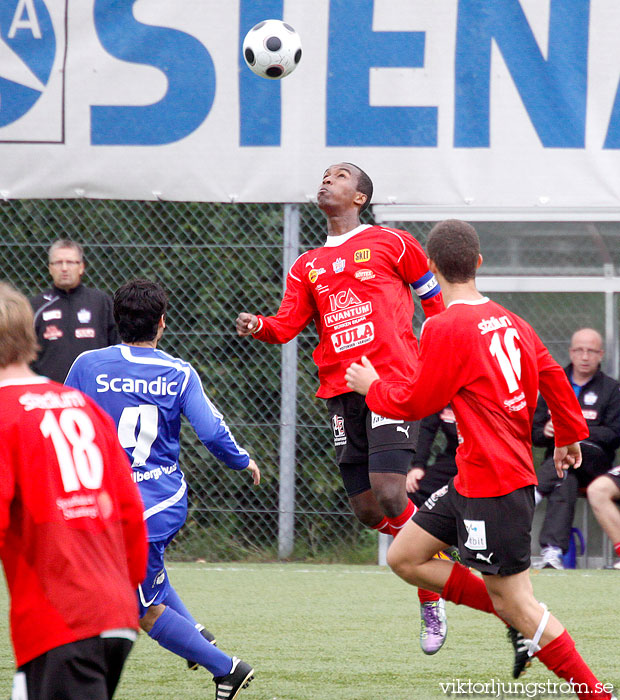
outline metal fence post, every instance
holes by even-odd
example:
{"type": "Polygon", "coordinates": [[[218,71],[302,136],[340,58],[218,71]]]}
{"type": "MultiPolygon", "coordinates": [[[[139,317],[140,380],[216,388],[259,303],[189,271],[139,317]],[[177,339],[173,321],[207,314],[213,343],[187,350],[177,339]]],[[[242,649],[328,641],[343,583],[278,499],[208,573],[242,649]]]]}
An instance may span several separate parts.
{"type": "MultiPolygon", "coordinates": [[[[616,310],[616,297],[614,291],[607,291],[605,294],[605,335],[604,344],[606,355],[606,372],[615,378],[618,378],[618,322],[616,310]]],[[[613,264],[604,264],[604,274],[606,278],[614,278],[614,268],[613,264]]]]}
{"type": "MultiPolygon", "coordinates": [[[[606,355],[606,369],[607,373],[618,379],[618,321],[616,311],[616,297],[614,291],[609,291],[605,293],[605,340],[604,344],[606,355]]],[[[606,568],[611,568],[613,564],[613,556],[611,540],[603,533],[603,566],[606,568]]],[[[614,265],[607,262],[604,266],[604,273],[605,277],[613,277],[615,272],[614,265]]]]}
{"type": "MultiPolygon", "coordinates": [[[[280,479],[279,493],[278,558],[287,558],[292,554],[294,543],[295,473],[297,377],[297,338],[282,346],[280,451],[279,472],[280,479]]],[[[283,277],[283,288],[289,268],[299,255],[299,231],[300,213],[299,206],[295,204],[285,204],[284,209],[283,277]]]]}

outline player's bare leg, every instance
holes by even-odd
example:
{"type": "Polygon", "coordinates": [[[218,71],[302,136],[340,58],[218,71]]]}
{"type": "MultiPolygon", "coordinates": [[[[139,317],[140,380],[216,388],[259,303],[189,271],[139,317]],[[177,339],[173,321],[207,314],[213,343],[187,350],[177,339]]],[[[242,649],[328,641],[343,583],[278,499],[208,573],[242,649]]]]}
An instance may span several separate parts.
{"type": "Polygon", "coordinates": [[[398,473],[384,473],[370,472],[369,476],[372,492],[377,502],[385,515],[389,518],[396,518],[402,514],[409,504],[409,500],[406,490],[406,476],[398,473]]]}
{"type": "Polygon", "coordinates": [[[409,500],[406,494],[405,485],[405,477],[400,474],[381,474],[371,473],[370,478],[371,488],[353,496],[349,497],[350,506],[358,520],[368,527],[373,528],[384,518],[397,518],[408,508],[409,500]]]}
{"type": "Polygon", "coordinates": [[[361,523],[370,528],[376,528],[379,523],[385,519],[385,514],[378,502],[375,496],[370,489],[354,496],[349,497],[349,502],[354,514],[361,523]]]}
{"type": "Polygon", "coordinates": [[[151,630],[157,619],[161,616],[165,609],[165,605],[151,605],[146,611],[144,615],[140,618],[139,623],[142,630],[148,634],[151,630]]]}
{"type": "MultiPolygon", "coordinates": [[[[540,624],[544,609],[534,596],[529,570],[508,576],[490,575],[482,575],[496,613],[504,620],[522,633],[526,639],[533,639],[540,624]]],[[[550,614],[538,643],[539,646],[543,646],[562,634],[564,628],[561,624],[553,615],[550,614]]]]}
{"type": "MultiPolygon", "coordinates": [[[[620,558],[620,510],[618,506],[620,499],[620,489],[610,477],[603,475],[593,480],[587,488],[587,499],[599,523],[613,544],[616,553],[620,558]]],[[[620,570],[620,560],[613,566],[620,570]]]]}
{"type": "Polygon", "coordinates": [[[447,548],[448,544],[434,537],[414,522],[410,520],[402,529],[399,535],[390,546],[387,556],[387,563],[396,574],[412,585],[421,587],[441,594],[450,575],[454,562],[446,560],[433,558],[435,554],[447,548]]]}
{"type": "Polygon", "coordinates": [[[502,577],[498,575],[483,575],[484,581],[496,611],[499,615],[522,634],[530,647],[529,656],[535,656],[559,677],[572,683],[579,698],[611,699],[611,694],[602,689],[600,683],[577,651],[572,639],[561,623],[542,605],[535,599],[528,570],[516,574],[502,577]]]}

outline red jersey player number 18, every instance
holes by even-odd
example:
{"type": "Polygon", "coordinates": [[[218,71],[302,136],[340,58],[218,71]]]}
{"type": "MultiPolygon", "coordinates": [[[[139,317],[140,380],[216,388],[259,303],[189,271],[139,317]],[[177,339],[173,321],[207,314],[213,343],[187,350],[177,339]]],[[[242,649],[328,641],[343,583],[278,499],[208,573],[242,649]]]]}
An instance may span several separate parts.
{"type": "Polygon", "coordinates": [[[27,366],[37,353],[30,306],[26,298],[0,283],[0,543],[0,552],[11,599],[10,625],[17,667],[13,697],[34,700],[56,697],[110,700],[139,625],[135,588],[145,574],[147,549],[142,500],[132,479],[129,462],[117,439],[116,430],[109,417],[82,393],[34,374],[27,366]],[[85,657],[92,664],[88,676],[82,672],[85,657]]]}

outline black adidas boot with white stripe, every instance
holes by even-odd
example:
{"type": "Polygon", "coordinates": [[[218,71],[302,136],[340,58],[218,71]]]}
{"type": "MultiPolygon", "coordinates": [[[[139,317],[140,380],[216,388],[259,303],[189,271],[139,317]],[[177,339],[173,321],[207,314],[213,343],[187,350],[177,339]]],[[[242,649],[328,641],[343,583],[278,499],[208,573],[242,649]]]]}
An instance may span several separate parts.
{"type": "Polygon", "coordinates": [[[509,625],[507,633],[508,638],[512,645],[514,650],[513,678],[517,679],[525,673],[527,668],[531,666],[532,661],[529,652],[527,641],[520,632],[513,627],[509,625]]]}
{"type": "Polygon", "coordinates": [[[219,677],[214,677],[213,680],[216,685],[216,700],[234,700],[242,689],[246,688],[253,679],[254,670],[250,665],[242,661],[236,657],[232,657],[232,668],[229,674],[219,677]]]}

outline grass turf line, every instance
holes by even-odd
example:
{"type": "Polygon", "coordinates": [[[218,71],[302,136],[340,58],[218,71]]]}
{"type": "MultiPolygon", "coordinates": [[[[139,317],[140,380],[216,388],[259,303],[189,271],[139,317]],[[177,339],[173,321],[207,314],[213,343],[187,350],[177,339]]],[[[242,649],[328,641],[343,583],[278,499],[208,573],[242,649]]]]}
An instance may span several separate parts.
{"type": "MultiPolygon", "coordinates": [[[[174,564],[169,565],[170,579],[196,618],[216,634],[220,648],[255,665],[256,679],[241,695],[242,700],[415,700],[430,700],[447,697],[439,686],[456,678],[484,684],[494,679],[511,683],[512,652],[502,624],[491,616],[448,603],[449,635],[443,650],[429,658],[419,649],[419,609],[416,591],[383,568],[368,566],[281,564],[174,564]]],[[[618,643],[620,616],[616,604],[620,577],[617,571],[532,571],[535,593],[565,625],[576,641],[577,647],[601,681],[620,687],[618,643]]],[[[190,673],[183,661],[141,634],[128,660],[115,700],[203,700],[215,694],[210,674],[203,669],[190,673]]],[[[9,697],[13,668],[5,611],[0,632],[7,642],[0,646],[0,696],[9,697]]],[[[537,660],[520,681],[535,684],[556,678],[537,660]]],[[[3,590],[0,605],[7,611],[7,597],[3,590]]]]}

